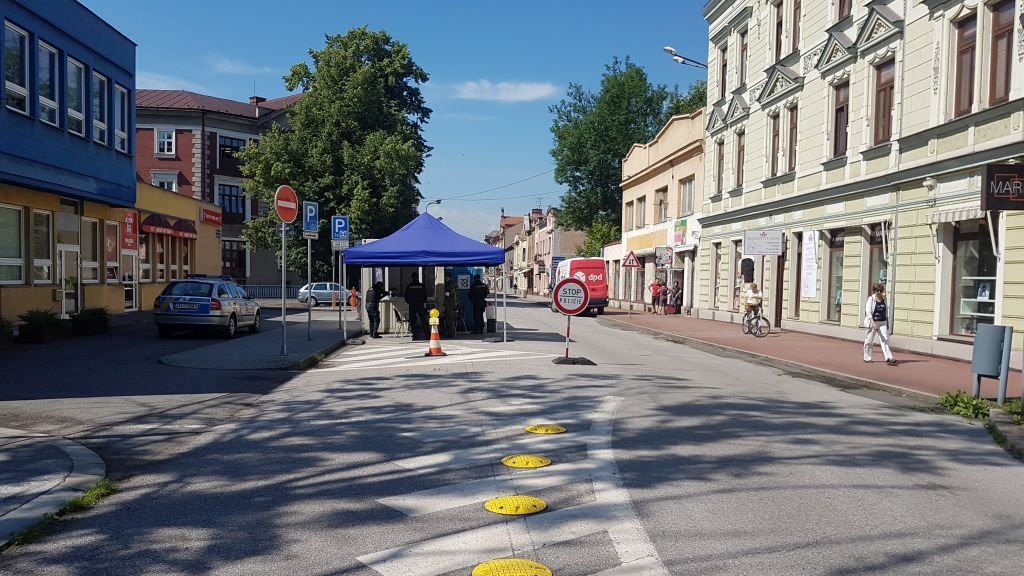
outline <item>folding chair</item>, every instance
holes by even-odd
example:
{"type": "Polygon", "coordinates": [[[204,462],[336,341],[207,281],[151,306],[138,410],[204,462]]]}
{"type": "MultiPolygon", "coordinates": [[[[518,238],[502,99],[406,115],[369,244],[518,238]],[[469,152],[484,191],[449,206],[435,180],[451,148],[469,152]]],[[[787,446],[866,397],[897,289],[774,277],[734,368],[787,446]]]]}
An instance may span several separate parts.
{"type": "Polygon", "coordinates": [[[397,308],[393,308],[396,325],[396,337],[402,337],[409,334],[409,323],[408,319],[404,318],[400,311],[397,308]]]}

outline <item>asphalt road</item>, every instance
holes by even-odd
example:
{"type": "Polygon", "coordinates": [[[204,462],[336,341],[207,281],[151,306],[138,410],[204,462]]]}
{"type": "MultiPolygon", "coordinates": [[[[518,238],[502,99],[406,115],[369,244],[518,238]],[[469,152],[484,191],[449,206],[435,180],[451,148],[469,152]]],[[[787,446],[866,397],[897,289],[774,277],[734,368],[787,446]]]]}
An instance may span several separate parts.
{"type": "Polygon", "coordinates": [[[560,366],[550,361],[564,351],[564,320],[539,306],[518,305],[509,311],[515,342],[444,341],[445,358],[423,358],[423,345],[380,341],[344,351],[316,369],[297,375],[225,424],[182,440],[181,454],[121,483],[123,491],[36,544],[0,554],[0,575],[182,574],[441,575],[469,574],[476,563],[512,554],[545,563],[557,576],[693,575],[1014,574],[1024,559],[1023,466],[992,443],[984,429],[950,416],[921,412],[793,377],[770,368],[715,356],[587,318],[574,320],[572,354],[594,360],[597,366],[560,366]],[[506,520],[481,508],[487,497],[524,492],[547,501],[546,511],[525,519],[506,520]],[[522,451],[550,457],[551,467],[510,473],[497,460],[522,451]],[[568,432],[549,436],[525,434],[524,424],[561,423],[568,432]]]}

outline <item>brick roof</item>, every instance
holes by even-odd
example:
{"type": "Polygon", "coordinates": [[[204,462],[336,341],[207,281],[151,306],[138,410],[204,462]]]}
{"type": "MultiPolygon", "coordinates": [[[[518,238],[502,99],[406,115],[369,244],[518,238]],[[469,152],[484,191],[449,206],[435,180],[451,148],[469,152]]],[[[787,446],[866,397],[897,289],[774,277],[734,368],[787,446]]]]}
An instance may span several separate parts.
{"type": "Polygon", "coordinates": [[[278,98],[264,101],[261,105],[261,107],[268,108],[275,110],[279,110],[290,106],[297,102],[305,93],[298,93],[278,98]]]}
{"type": "Polygon", "coordinates": [[[259,107],[259,115],[256,107],[246,102],[242,102],[200,94],[183,90],[162,90],[140,89],[136,91],[136,108],[182,109],[187,110],[202,110],[255,119],[266,115],[274,111],[288,107],[300,98],[302,94],[295,94],[263,102],[259,107]]]}

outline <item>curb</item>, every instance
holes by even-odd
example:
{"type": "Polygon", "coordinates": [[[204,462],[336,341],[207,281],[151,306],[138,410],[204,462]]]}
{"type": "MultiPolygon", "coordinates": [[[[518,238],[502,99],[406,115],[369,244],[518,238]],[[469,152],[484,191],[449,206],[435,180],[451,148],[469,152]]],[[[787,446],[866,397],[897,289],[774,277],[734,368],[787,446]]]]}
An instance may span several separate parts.
{"type": "MultiPolygon", "coordinates": [[[[340,349],[348,344],[348,340],[341,340],[321,349],[314,353],[291,365],[281,368],[283,370],[305,370],[315,366],[322,362],[324,358],[317,357],[325,357],[340,349]]],[[[362,330],[357,330],[349,336],[349,340],[359,338],[362,334],[362,330]]]]}
{"type": "Polygon", "coordinates": [[[635,328],[641,331],[666,337],[678,343],[685,344],[699,350],[717,355],[749,361],[775,368],[780,368],[793,374],[808,377],[841,388],[848,387],[869,388],[894,393],[933,405],[940,396],[891,384],[812,366],[768,355],[728,346],[643,326],[626,321],[604,316],[604,320],[635,328]]]}
{"type": "Polygon", "coordinates": [[[68,439],[8,429],[0,429],[2,431],[25,437],[34,441],[45,441],[54,444],[66,454],[72,463],[70,472],[60,483],[14,510],[0,517],[0,546],[4,545],[14,536],[43,518],[44,514],[57,512],[67,502],[79,496],[106,477],[105,463],[96,453],[79,443],[68,439]]]}
{"type": "Polygon", "coordinates": [[[1006,440],[1005,449],[1014,455],[1019,458],[1024,459],[1024,427],[1013,424],[1011,420],[1012,415],[1009,413],[997,408],[991,408],[990,413],[989,420],[994,428],[1005,436],[1006,440]]]}

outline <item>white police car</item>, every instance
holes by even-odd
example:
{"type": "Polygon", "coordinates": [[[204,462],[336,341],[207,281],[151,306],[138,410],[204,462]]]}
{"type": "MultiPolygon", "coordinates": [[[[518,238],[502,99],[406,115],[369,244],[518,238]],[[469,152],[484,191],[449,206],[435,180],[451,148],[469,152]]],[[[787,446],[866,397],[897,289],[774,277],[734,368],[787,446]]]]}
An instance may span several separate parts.
{"type": "Polygon", "coordinates": [[[161,338],[170,337],[178,329],[212,328],[220,331],[229,338],[234,337],[239,327],[248,327],[251,333],[260,331],[261,311],[259,304],[247,295],[242,287],[229,280],[196,276],[191,276],[184,279],[171,281],[154,302],[154,322],[161,338]]]}

